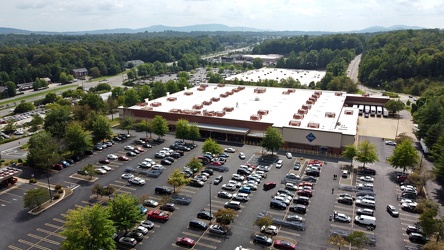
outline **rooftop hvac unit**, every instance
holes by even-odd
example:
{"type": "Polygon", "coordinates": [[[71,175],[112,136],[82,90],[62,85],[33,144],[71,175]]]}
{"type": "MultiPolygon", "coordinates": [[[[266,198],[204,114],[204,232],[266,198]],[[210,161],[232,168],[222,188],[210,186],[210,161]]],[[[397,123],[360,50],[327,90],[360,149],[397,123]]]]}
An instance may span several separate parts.
{"type": "Polygon", "coordinates": [[[289,123],[290,126],[298,126],[298,128],[301,124],[301,121],[299,120],[290,120],[289,123]]]}
{"type": "Polygon", "coordinates": [[[335,118],[336,114],[333,112],[325,112],[325,117],[331,118],[335,118]]]}
{"type": "Polygon", "coordinates": [[[255,97],[254,101],[260,101],[260,98],[259,97],[255,97]]]}
{"type": "Polygon", "coordinates": [[[317,123],[312,122],[308,123],[307,127],[310,128],[319,128],[320,126],[320,124],[318,123],[317,123]]]}

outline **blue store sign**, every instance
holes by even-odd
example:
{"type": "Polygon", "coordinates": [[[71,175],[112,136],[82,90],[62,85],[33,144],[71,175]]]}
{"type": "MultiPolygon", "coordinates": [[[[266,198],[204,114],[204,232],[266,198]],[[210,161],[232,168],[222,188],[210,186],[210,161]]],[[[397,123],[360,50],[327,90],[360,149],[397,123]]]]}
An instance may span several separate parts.
{"type": "Polygon", "coordinates": [[[311,142],[315,140],[317,138],[311,133],[306,136],[306,137],[309,142],[311,142]]]}

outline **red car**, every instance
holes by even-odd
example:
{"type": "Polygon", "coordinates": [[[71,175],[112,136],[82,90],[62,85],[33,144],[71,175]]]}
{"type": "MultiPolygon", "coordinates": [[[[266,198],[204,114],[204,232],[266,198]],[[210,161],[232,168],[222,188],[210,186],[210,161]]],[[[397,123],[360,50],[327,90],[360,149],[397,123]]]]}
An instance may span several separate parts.
{"type": "Polygon", "coordinates": [[[296,245],[297,244],[286,241],[280,240],[276,240],[274,243],[274,247],[278,249],[290,250],[294,250],[296,249],[296,245]]]}
{"type": "Polygon", "coordinates": [[[209,163],[214,166],[222,166],[223,164],[222,163],[218,161],[214,161],[214,162],[209,163]]]}
{"type": "Polygon", "coordinates": [[[313,195],[311,191],[309,190],[301,190],[296,193],[300,196],[303,196],[311,198],[313,195]]]}
{"type": "Polygon", "coordinates": [[[179,245],[191,248],[192,247],[194,247],[195,243],[195,241],[189,238],[185,237],[179,237],[178,239],[177,237],[176,244],[179,245]]]}
{"type": "Polygon", "coordinates": [[[253,165],[249,163],[248,163],[244,165],[247,166],[253,169],[257,168],[253,165]]]}
{"type": "Polygon", "coordinates": [[[56,164],[54,165],[53,165],[52,169],[57,170],[63,170],[63,166],[60,164],[56,164]]]}
{"type": "Polygon", "coordinates": [[[99,163],[104,164],[108,164],[111,162],[107,159],[103,159],[99,161],[99,163]]]}
{"type": "Polygon", "coordinates": [[[144,152],[145,150],[141,147],[134,147],[134,149],[139,151],[140,152],[144,152]]]}
{"type": "Polygon", "coordinates": [[[268,190],[272,189],[276,187],[276,183],[274,182],[267,182],[263,184],[263,188],[265,191],[268,190]]]}
{"type": "Polygon", "coordinates": [[[153,219],[160,220],[165,222],[169,220],[169,213],[159,210],[152,210],[148,212],[147,218],[149,219],[153,219]]]}
{"type": "Polygon", "coordinates": [[[118,160],[123,161],[128,161],[128,157],[124,156],[120,156],[119,155],[118,160]]]}

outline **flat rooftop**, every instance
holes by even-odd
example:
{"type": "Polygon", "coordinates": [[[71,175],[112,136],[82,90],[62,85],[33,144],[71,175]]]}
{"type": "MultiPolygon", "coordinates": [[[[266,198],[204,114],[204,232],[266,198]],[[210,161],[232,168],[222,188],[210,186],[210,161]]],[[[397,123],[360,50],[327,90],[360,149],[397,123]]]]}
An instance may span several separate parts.
{"type": "Polygon", "coordinates": [[[159,112],[167,112],[217,117],[229,119],[271,123],[276,127],[287,127],[315,129],[326,131],[338,132],[344,134],[356,134],[358,111],[351,107],[343,107],[346,97],[346,92],[323,91],[269,87],[208,84],[204,84],[192,88],[128,108],[130,109],[151,110],[159,112]]]}
{"type": "Polygon", "coordinates": [[[225,78],[226,81],[232,81],[237,78],[238,80],[242,80],[248,82],[256,82],[267,79],[270,80],[275,80],[279,82],[283,79],[293,78],[295,80],[299,81],[303,85],[308,86],[311,81],[316,83],[320,81],[325,75],[326,71],[309,70],[293,69],[271,68],[262,68],[260,69],[252,70],[238,74],[225,78]]]}

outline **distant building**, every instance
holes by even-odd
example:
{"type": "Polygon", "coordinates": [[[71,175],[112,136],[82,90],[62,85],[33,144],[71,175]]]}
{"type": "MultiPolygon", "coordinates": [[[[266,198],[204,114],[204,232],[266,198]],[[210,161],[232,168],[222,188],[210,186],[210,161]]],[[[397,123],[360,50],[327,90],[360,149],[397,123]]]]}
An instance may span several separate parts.
{"type": "Polygon", "coordinates": [[[31,82],[27,83],[17,84],[17,87],[19,90],[20,91],[28,90],[33,88],[33,82],[31,82]]]}
{"type": "Polygon", "coordinates": [[[5,98],[9,97],[8,94],[8,88],[4,86],[0,86],[0,96],[1,98],[5,98]]]}
{"type": "Polygon", "coordinates": [[[126,68],[130,68],[130,65],[132,65],[132,67],[137,67],[145,63],[143,62],[145,61],[139,60],[130,60],[132,61],[127,61],[124,63],[124,67],[126,68]]]}
{"type": "Polygon", "coordinates": [[[252,61],[256,58],[260,58],[265,64],[276,64],[277,60],[284,57],[282,56],[284,55],[273,54],[269,54],[267,55],[241,55],[239,59],[242,60],[248,61],[252,61]]]}
{"type": "Polygon", "coordinates": [[[46,77],[44,78],[40,78],[40,80],[41,80],[47,83],[47,84],[51,84],[52,82],[50,78],[46,77]]]}
{"type": "Polygon", "coordinates": [[[82,78],[88,75],[88,70],[85,68],[81,68],[77,69],[73,69],[71,72],[71,73],[74,77],[75,78],[82,78]]]}

